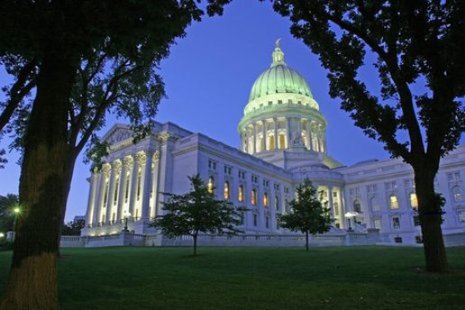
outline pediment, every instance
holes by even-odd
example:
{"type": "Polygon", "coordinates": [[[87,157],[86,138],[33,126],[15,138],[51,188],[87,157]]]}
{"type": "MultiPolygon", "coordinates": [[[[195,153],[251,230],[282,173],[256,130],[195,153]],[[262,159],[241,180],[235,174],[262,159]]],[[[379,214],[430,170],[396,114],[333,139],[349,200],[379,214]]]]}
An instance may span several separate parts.
{"type": "Polygon", "coordinates": [[[132,133],[130,129],[126,127],[115,127],[108,133],[104,139],[109,145],[113,145],[125,140],[132,138],[132,133]]]}

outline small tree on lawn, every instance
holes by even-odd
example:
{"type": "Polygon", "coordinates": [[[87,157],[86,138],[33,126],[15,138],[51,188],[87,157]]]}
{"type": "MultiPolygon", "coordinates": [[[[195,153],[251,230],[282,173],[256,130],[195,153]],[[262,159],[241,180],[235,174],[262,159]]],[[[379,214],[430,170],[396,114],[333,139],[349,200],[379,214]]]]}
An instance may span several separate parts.
{"type": "Polygon", "coordinates": [[[314,234],[327,232],[330,228],[331,221],[329,214],[329,209],[322,206],[321,202],[317,199],[316,190],[312,185],[311,180],[305,179],[296,189],[297,198],[290,202],[290,212],[281,216],[279,220],[281,227],[287,228],[293,231],[300,231],[306,235],[306,250],[309,251],[309,234],[315,235],[314,234]]]}
{"type": "Polygon", "coordinates": [[[230,202],[222,200],[216,200],[213,193],[209,191],[206,185],[198,174],[189,178],[192,188],[190,192],[180,195],[169,193],[165,193],[168,197],[168,201],[164,203],[163,210],[165,211],[165,215],[154,220],[151,225],[162,230],[163,234],[172,237],[184,235],[191,235],[193,238],[193,255],[197,256],[197,237],[200,232],[205,233],[234,235],[243,232],[235,227],[240,224],[241,214],[244,210],[240,208],[236,209],[230,202]]]}

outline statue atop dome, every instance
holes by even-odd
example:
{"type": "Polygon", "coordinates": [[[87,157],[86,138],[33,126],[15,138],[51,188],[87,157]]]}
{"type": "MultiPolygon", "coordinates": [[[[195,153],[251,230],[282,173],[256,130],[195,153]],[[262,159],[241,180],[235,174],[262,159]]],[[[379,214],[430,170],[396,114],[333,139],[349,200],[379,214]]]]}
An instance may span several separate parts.
{"type": "Polygon", "coordinates": [[[286,65],[284,61],[284,54],[281,49],[280,46],[280,42],[281,38],[278,38],[275,43],[275,48],[272,55],[273,62],[271,66],[282,65],[286,65]]]}

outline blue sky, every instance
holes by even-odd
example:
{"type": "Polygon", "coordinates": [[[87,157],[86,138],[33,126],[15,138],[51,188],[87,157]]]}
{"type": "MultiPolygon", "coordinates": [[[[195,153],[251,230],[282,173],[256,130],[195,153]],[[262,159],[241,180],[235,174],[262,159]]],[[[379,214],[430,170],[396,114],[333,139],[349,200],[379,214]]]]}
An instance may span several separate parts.
{"type": "MultiPolygon", "coordinates": [[[[281,45],[287,64],[305,77],[322,112],[328,122],[327,135],[328,151],[331,156],[347,165],[371,158],[389,158],[381,144],[366,137],[359,128],[355,127],[348,114],[339,108],[338,100],[332,100],[328,94],[327,72],[322,68],[317,57],[300,41],[292,37],[289,31],[290,22],[275,13],[268,2],[237,0],[225,8],[224,16],[209,18],[188,28],[186,37],[178,40],[176,45],[172,47],[170,56],[162,62],[160,69],[166,85],[167,97],[160,104],[157,119],[161,122],[171,121],[193,132],[200,132],[220,141],[235,147],[239,147],[239,138],[236,127],[242,116],[253,82],[271,63],[271,56],[276,38],[281,38],[281,45]]],[[[76,215],[85,215],[89,188],[86,179],[90,176],[89,167],[83,164],[81,156],[77,161],[67,209],[66,220],[70,220],[76,215]]],[[[0,171],[0,195],[18,192],[19,168],[16,163],[18,157],[17,153],[9,153],[8,157],[9,161],[6,168],[0,171]]],[[[108,117],[106,130],[117,122],[125,123],[124,119],[117,120],[113,117],[108,117]]],[[[4,73],[0,71],[0,85],[4,85],[7,79],[4,73]]],[[[0,148],[6,148],[10,141],[2,139],[0,148]]]]}

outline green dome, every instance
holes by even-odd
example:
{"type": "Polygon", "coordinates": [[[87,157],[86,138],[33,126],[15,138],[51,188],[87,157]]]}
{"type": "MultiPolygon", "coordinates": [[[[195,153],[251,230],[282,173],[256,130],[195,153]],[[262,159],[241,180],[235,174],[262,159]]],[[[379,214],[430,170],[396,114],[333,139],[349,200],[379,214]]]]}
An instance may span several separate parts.
{"type": "Polygon", "coordinates": [[[304,78],[296,71],[288,67],[284,61],[284,54],[279,46],[279,42],[278,41],[276,47],[273,53],[273,62],[270,68],[263,72],[254,83],[250,93],[249,102],[258,98],[279,93],[287,93],[298,94],[312,98],[313,98],[312,94],[308,85],[304,78]]]}

